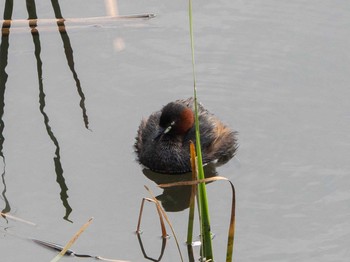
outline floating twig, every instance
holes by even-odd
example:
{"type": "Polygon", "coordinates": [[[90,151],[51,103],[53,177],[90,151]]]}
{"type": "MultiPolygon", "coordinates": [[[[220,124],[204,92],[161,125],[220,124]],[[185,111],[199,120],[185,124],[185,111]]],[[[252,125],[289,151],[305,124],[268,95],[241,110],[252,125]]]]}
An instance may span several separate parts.
{"type": "Polygon", "coordinates": [[[36,224],[27,220],[22,219],[9,214],[10,213],[4,213],[0,212],[0,215],[13,220],[28,224],[34,226],[36,226],[36,224]]]}
{"type": "MultiPolygon", "coordinates": [[[[79,254],[73,251],[74,250],[67,249],[67,252],[66,250],[65,255],[69,255],[81,258],[92,258],[104,261],[117,262],[129,262],[124,260],[119,260],[104,258],[100,256],[96,256],[84,254],[79,254]]],[[[33,241],[38,244],[51,249],[58,251],[62,251],[64,248],[64,246],[54,243],[46,241],[44,241],[36,239],[30,239],[33,241]]]]}
{"type": "Polygon", "coordinates": [[[90,24],[108,22],[122,20],[145,19],[150,19],[155,17],[155,14],[148,13],[150,14],[133,14],[129,15],[107,16],[97,17],[75,18],[64,18],[44,19],[46,18],[40,19],[20,19],[4,20],[0,20],[1,25],[2,24],[14,26],[19,25],[28,25],[28,23],[32,25],[36,25],[38,23],[42,24],[61,23],[87,24],[90,24]]]}
{"type": "Polygon", "coordinates": [[[53,259],[52,258],[51,262],[56,262],[64,256],[69,249],[75,242],[79,237],[86,229],[92,222],[93,220],[93,218],[90,218],[77,232],[69,241],[63,248],[59,254],[53,259]]]}

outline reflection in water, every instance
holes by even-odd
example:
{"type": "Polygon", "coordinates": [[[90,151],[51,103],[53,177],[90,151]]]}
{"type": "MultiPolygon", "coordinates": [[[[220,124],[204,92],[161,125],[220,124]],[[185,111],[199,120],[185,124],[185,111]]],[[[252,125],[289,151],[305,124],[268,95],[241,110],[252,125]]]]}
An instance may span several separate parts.
{"type": "Polygon", "coordinates": [[[57,25],[62,39],[66,57],[68,65],[73,75],[73,77],[75,81],[77,89],[77,91],[80,97],[80,106],[82,110],[84,123],[86,128],[89,129],[89,122],[85,105],[85,96],[82,89],[80,81],[74,67],[74,63],[73,50],[71,45],[70,40],[65,27],[64,21],[58,1],[59,0],[51,0],[52,6],[54,10],[55,16],[58,20],[57,21],[57,25]]]}
{"type": "Polygon", "coordinates": [[[5,164],[4,166],[4,170],[1,176],[3,187],[2,196],[5,203],[5,207],[2,209],[1,213],[7,213],[11,211],[10,203],[9,202],[6,196],[6,191],[7,187],[6,189],[5,174],[5,164]]]}
{"type": "MultiPolygon", "coordinates": [[[[161,203],[165,211],[172,212],[178,212],[187,209],[189,206],[191,194],[191,186],[177,186],[173,187],[165,188],[162,194],[156,197],[161,203]]],[[[156,173],[146,168],[142,170],[146,177],[153,181],[157,184],[163,184],[176,182],[183,181],[188,181],[192,180],[192,173],[178,174],[164,174],[156,173]]],[[[216,168],[216,164],[209,164],[204,166],[205,176],[206,178],[213,177],[217,175],[216,168]]]]}
{"type": "MultiPolygon", "coordinates": [[[[47,115],[44,110],[45,106],[45,95],[43,87],[42,67],[42,63],[40,55],[41,53],[41,49],[39,33],[36,27],[36,22],[34,23],[30,21],[29,25],[32,29],[31,31],[34,45],[35,47],[35,55],[37,63],[37,68],[39,87],[39,97],[40,111],[44,118],[44,123],[48,134],[50,138],[56,147],[54,160],[55,166],[55,171],[57,176],[56,180],[60,186],[61,190],[60,195],[61,199],[66,211],[64,218],[65,220],[70,221],[69,216],[72,210],[68,202],[68,193],[67,195],[68,188],[65,183],[65,180],[63,175],[63,171],[60,159],[60,149],[58,141],[53,133],[49,124],[49,119],[47,115]]],[[[34,0],[26,0],[28,14],[30,19],[37,19],[35,4],[34,0]]]]}
{"type": "Polygon", "coordinates": [[[140,247],[144,257],[145,258],[149,260],[154,261],[156,262],[161,261],[162,258],[165,250],[167,239],[162,237],[162,244],[160,254],[158,258],[156,259],[153,258],[147,255],[146,250],[144,248],[143,243],[141,238],[141,234],[137,234],[138,239],[140,247]]]}
{"type": "MultiPolygon", "coordinates": [[[[170,212],[179,212],[184,210],[189,207],[192,190],[192,186],[175,186],[173,187],[165,188],[162,194],[156,197],[161,203],[165,211],[170,212]]],[[[142,170],[146,177],[153,181],[157,184],[164,184],[183,181],[192,181],[192,173],[176,174],[164,174],[156,173],[146,168],[142,170]]],[[[142,252],[145,258],[152,261],[160,261],[163,255],[166,243],[166,238],[163,238],[162,246],[160,255],[158,259],[150,258],[152,257],[147,256],[142,243],[140,234],[137,235],[142,252]]],[[[204,166],[205,177],[208,178],[212,177],[217,176],[216,169],[217,165],[210,163],[204,166]]],[[[187,245],[188,257],[190,262],[195,262],[193,252],[192,245],[187,245]]]]}
{"type": "Polygon", "coordinates": [[[117,16],[119,15],[118,6],[116,0],[105,0],[105,2],[106,12],[108,16],[117,16]]]}
{"type": "Polygon", "coordinates": [[[3,171],[1,176],[1,180],[3,185],[3,190],[1,193],[3,199],[5,203],[5,207],[3,208],[1,212],[4,213],[10,212],[11,210],[10,204],[6,196],[6,192],[7,188],[6,187],[5,176],[6,172],[5,167],[6,166],[5,161],[5,157],[3,151],[3,146],[5,138],[4,139],[3,133],[5,125],[3,120],[4,110],[5,104],[4,97],[6,86],[8,76],[5,70],[7,65],[8,60],[9,38],[9,30],[11,25],[10,21],[12,17],[13,5],[13,0],[8,0],[5,2],[4,15],[4,20],[8,20],[3,22],[2,28],[2,32],[0,50],[0,156],[3,161],[3,171]]]}

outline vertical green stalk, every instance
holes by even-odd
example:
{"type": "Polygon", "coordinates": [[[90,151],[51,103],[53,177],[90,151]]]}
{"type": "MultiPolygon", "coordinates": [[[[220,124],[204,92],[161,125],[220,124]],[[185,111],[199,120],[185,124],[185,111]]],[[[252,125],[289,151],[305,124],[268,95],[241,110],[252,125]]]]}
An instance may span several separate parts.
{"type": "MultiPolygon", "coordinates": [[[[202,252],[202,256],[207,260],[213,260],[212,244],[211,237],[210,225],[209,210],[205,183],[199,183],[198,186],[198,194],[199,206],[201,221],[202,252]]],[[[192,59],[193,78],[194,88],[194,96],[195,116],[196,146],[198,174],[198,179],[205,179],[204,173],[201,148],[199,127],[198,108],[197,102],[196,87],[195,63],[194,50],[193,24],[192,17],[192,0],[189,0],[189,12],[190,34],[191,43],[192,59]]]]}

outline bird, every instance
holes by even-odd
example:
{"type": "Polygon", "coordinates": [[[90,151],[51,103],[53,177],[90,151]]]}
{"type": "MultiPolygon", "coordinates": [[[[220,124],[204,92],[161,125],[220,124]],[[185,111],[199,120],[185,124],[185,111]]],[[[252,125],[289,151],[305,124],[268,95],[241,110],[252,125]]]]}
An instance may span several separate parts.
{"type": "MultiPolygon", "coordinates": [[[[190,153],[190,142],[196,143],[195,131],[194,98],[191,97],[187,99],[181,99],[168,103],[160,110],[153,113],[147,118],[142,119],[137,132],[134,147],[138,162],[150,170],[158,173],[173,174],[179,174],[191,172],[190,153]]],[[[237,139],[237,132],[233,130],[224,124],[213,114],[206,110],[202,104],[198,103],[198,113],[200,137],[203,164],[214,162],[217,163],[225,163],[231,159],[235,154],[238,148],[237,139]]]]}

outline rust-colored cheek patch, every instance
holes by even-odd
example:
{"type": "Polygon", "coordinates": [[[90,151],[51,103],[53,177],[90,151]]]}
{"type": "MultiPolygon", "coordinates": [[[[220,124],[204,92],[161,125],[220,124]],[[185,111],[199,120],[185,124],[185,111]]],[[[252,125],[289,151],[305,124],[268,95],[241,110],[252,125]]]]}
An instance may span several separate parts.
{"type": "Polygon", "coordinates": [[[194,123],[194,115],[192,110],[188,108],[186,108],[181,112],[179,120],[176,126],[177,126],[177,133],[182,134],[186,133],[189,129],[191,129],[194,123]]]}

